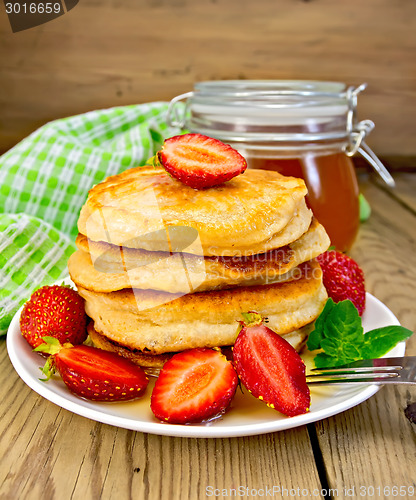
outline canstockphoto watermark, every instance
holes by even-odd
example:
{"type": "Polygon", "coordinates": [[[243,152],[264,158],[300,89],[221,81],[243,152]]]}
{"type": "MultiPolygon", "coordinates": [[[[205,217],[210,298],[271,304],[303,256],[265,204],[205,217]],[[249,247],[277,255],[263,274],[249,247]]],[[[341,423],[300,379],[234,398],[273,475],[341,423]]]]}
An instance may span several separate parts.
{"type": "Polygon", "coordinates": [[[45,23],[57,18],[63,15],[72,9],[78,4],[79,0],[57,0],[49,1],[38,0],[34,1],[26,0],[3,0],[8,18],[13,32],[23,31],[45,23]]]}
{"type": "Polygon", "coordinates": [[[311,489],[298,487],[296,488],[288,488],[277,485],[254,488],[241,485],[235,488],[226,488],[222,489],[211,486],[207,486],[205,490],[206,497],[219,497],[223,498],[232,497],[248,498],[267,497],[290,498],[315,497],[321,498],[327,496],[338,496],[338,489],[311,489]]]}
{"type": "Polygon", "coordinates": [[[416,490],[414,485],[362,485],[337,488],[316,488],[312,489],[300,487],[292,488],[288,488],[280,485],[266,486],[258,488],[253,488],[241,485],[234,488],[218,488],[210,485],[205,487],[205,493],[207,497],[219,497],[224,498],[233,497],[248,498],[267,497],[290,498],[320,498],[324,497],[337,498],[339,497],[344,498],[407,498],[414,497],[416,490]]]}
{"type": "Polygon", "coordinates": [[[292,250],[286,247],[255,255],[215,255],[204,258],[204,248],[197,229],[181,225],[167,225],[159,210],[156,194],[150,190],[147,194],[146,203],[141,203],[141,211],[152,214],[151,218],[136,214],[134,220],[120,232],[119,219],[115,218],[113,213],[100,208],[91,212],[85,222],[85,235],[88,241],[88,249],[93,267],[100,273],[113,275],[108,279],[116,279],[125,283],[127,278],[137,300],[137,305],[140,310],[161,305],[188,293],[233,286],[264,285],[299,280],[316,280],[321,278],[321,271],[319,267],[307,265],[294,266],[292,250]],[[161,290],[165,293],[157,293],[157,303],[144,301],[141,292],[143,288],[161,290]],[[145,281],[146,276],[153,279],[145,281]]]}
{"type": "MultiPolygon", "coordinates": [[[[159,206],[158,193],[151,186],[142,193],[140,204],[140,210],[130,209],[133,205],[129,197],[119,200],[120,210],[115,210],[110,207],[102,207],[89,211],[83,223],[83,233],[87,238],[89,255],[93,266],[97,272],[111,275],[108,279],[117,281],[118,285],[131,288],[136,298],[138,310],[142,310],[164,304],[189,293],[226,288],[234,286],[247,286],[262,285],[297,280],[321,279],[321,271],[319,267],[307,265],[295,266],[297,258],[294,251],[288,246],[253,255],[247,255],[234,251],[235,255],[222,255],[225,251],[211,246],[207,252],[211,256],[205,257],[206,249],[197,229],[179,223],[172,225],[164,219],[164,213],[159,206]],[[142,289],[159,290],[150,302],[143,299],[142,289]],[[130,208],[129,216],[127,224],[124,215],[125,206],[130,208]]],[[[302,260],[308,260],[304,252],[302,260]]]]}

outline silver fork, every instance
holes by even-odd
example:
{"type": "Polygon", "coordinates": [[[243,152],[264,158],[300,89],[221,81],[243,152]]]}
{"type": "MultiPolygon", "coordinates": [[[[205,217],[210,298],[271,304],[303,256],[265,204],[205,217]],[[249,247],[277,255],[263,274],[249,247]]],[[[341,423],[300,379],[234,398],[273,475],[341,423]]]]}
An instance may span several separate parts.
{"type": "Polygon", "coordinates": [[[383,358],[362,360],[336,367],[331,367],[311,370],[312,373],[307,375],[306,379],[308,384],[321,385],[349,383],[393,384],[416,384],[416,356],[405,356],[407,357],[383,358]]]}

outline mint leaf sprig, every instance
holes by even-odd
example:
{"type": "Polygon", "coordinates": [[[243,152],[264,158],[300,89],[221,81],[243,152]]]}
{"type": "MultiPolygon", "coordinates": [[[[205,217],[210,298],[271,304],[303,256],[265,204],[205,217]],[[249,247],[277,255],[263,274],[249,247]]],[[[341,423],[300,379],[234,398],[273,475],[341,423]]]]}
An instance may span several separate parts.
{"type": "Polygon", "coordinates": [[[307,346],[310,351],[321,350],[314,358],[315,366],[319,368],[338,366],[363,359],[379,358],[391,350],[394,346],[410,337],[413,332],[401,326],[393,325],[372,330],[364,334],[361,319],[355,306],[349,299],[336,303],[329,298],[322,312],[315,322],[315,328],[311,333],[307,342],[307,346]]]}

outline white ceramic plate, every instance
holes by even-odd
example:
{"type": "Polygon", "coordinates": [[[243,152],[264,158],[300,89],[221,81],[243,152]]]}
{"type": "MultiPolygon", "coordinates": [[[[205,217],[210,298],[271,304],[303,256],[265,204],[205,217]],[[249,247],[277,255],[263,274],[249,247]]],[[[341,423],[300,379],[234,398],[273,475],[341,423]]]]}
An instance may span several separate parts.
{"type": "MultiPolygon", "coordinates": [[[[65,409],[93,420],[116,426],[138,431],[162,435],[185,437],[228,437],[253,435],[289,429],[323,419],[348,409],[366,400],[378,391],[379,386],[373,385],[350,386],[346,385],[328,386],[311,389],[311,408],[307,414],[289,418],[280,414],[252,396],[246,391],[242,393],[239,388],[230,408],[224,415],[208,423],[185,425],[174,425],[157,421],[150,410],[150,397],[153,381],[149,385],[145,396],[139,400],[122,403],[103,403],[87,401],[72,394],[57,376],[45,383],[39,380],[40,372],[39,367],[43,365],[44,359],[38,354],[33,352],[21,334],[19,326],[20,310],[11,323],[7,337],[7,346],[10,359],[18,374],[29,387],[48,400],[65,409]]],[[[399,323],[391,311],[382,302],[367,293],[367,307],[362,319],[365,331],[380,327],[399,323]]],[[[396,346],[388,355],[392,356],[404,356],[405,346],[404,342],[396,346]]],[[[303,357],[307,366],[312,366],[312,356],[308,352],[303,357]]]]}

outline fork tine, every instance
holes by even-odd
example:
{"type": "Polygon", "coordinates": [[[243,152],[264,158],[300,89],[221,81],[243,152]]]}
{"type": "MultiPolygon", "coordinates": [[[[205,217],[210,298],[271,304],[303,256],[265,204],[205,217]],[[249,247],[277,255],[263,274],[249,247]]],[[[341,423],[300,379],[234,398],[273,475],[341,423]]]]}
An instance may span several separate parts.
{"type": "Polygon", "coordinates": [[[379,379],[367,378],[353,379],[348,378],[344,379],[335,380],[337,379],[315,380],[307,380],[308,385],[338,385],[347,383],[352,385],[357,384],[355,385],[362,384],[371,384],[380,385],[388,383],[399,383],[398,379],[379,379]]]}
{"type": "Polygon", "coordinates": [[[322,374],[323,375],[340,374],[359,373],[363,374],[370,373],[386,373],[394,371],[399,371],[404,368],[400,365],[396,365],[392,366],[378,367],[370,366],[348,367],[341,367],[343,366],[336,367],[316,368],[311,370],[311,374],[316,375],[322,374]]]}
{"type": "Polygon", "coordinates": [[[337,372],[341,370],[350,371],[354,371],[358,369],[369,369],[371,370],[375,368],[378,369],[400,369],[406,367],[414,366],[416,363],[416,356],[408,356],[404,357],[386,358],[381,358],[361,360],[346,364],[334,367],[316,368],[310,371],[317,372],[315,371],[324,372],[331,371],[337,372]]]}
{"type": "Polygon", "coordinates": [[[330,367],[319,369],[314,369],[307,377],[308,384],[316,384],[357,383],[373,383],[377,384],[400,383],[416,384],[416,357],[410,356],[402,358],[383,358],[371,360],[364,360],[337,367],[330,367]]]}
{"type": "Polygon", "coordinates": [[[365,374],[359,373],[337,374],[330,375],[324,374],[323,375],[317,374],[307,376],[307,384],[316,384],[343,383],[347,382],[352,383],[384,383],[389,382],[400,377],[400,374],[396,372],[387,373],[373,373],[365,374]]]}

